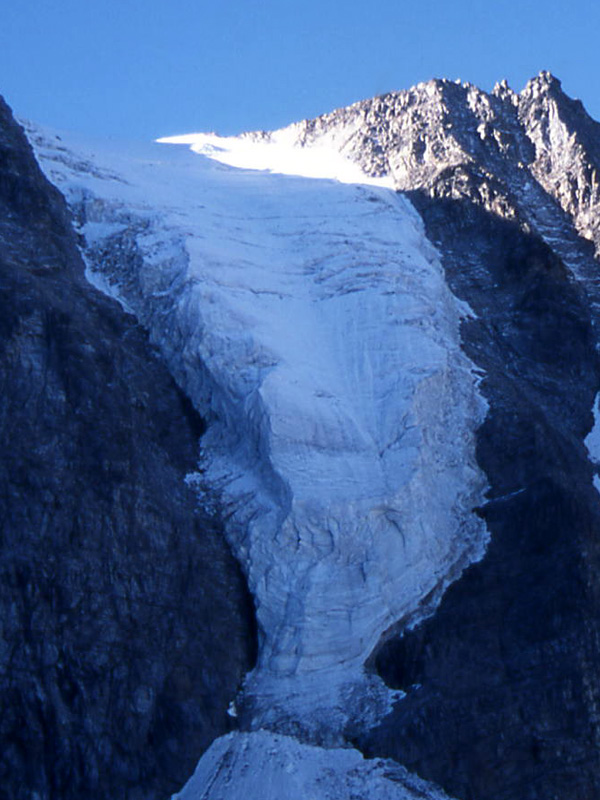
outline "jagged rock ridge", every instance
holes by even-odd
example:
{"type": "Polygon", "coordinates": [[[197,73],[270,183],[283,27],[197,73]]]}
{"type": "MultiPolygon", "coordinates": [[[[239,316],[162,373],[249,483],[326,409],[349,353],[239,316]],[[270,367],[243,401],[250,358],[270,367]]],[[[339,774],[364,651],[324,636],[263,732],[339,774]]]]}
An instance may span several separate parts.
{"type": "MultiPolygon", "coordinates": [[[[542,72],[517,95],[502,81],[490,95],[472,85],[438,79],[404,91],[390,93],[292,126],[286,130],[299,147],[310,147],[326,141],[360,165],[368,175],[390,175],[398,191],[423,191],[433,197],[459,199],[480,205],[494,215],[517,222],[524,230],[540,235],[578,276],[587,276],[580,251],[583,246],[573,231],[598,246],[598,184],[600,126],[587,115],[580,101],[574,101],[563,93],[560,82],[548,72],[542,72]]],[[[274,134],[258,134],[269,140],[274,134]]]]}

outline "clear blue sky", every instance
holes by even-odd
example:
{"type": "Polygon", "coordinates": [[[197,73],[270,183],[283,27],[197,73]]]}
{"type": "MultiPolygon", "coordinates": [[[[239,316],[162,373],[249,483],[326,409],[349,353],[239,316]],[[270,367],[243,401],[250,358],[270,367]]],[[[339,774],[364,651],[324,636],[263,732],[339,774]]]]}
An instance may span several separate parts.
{"type": "Polygon", "coordinates": [[[520,0],[410,0],[176,0],[4,0],[0,23],[0,91],[18,114],[48,125],[107,136],[148,139],[163,135],[202,130],[228,134],[250,129],[278,127],[386,91],[404,88],[433,77],[462,78],[489,90],[496,80],[506,77],[513,88],[520,90],[528,78],[547,68],[561,79],[566,92],[582,100],[592,115],[600,119],[600,5],[599,1],[520,0]]]}

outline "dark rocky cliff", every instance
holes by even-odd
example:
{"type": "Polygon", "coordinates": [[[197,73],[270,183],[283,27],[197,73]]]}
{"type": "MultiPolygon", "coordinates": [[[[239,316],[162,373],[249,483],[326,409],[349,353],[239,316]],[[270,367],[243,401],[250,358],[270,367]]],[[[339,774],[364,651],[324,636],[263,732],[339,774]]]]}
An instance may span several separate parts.
{"type": "Polygon", "coordinates": [[[562,263],[538,238],[522,233],[515,224],[490,219],[484,211],[455,201],[432,201],[420,195],[413,198],[424,214],[430,234],[446,254],[445,265],[455,291],[469,301],[478,318],[463,324],[465,350],[487,373],[482,386],[491,408],[478,436],[478,458],[490,481],[489,501],[481,510],[492,536],[486,556],[449,589],[436,613],[420,627],[386,643],[376,656],[376,667],[388,683],[408,693],[391,715],[361,744],[368,754],[390,755],[464,800],[590,800],[600,793],[597,699],[599,623],[598,580],[600,508],[583,439],[591,424],[590,411],[598,385],[599,371],[587,301],[567,278],[562,263]]]}
{"type": "Polygon", "coordinates": [[[63,197],[42,177],[24,135],[3,102],[0,106],[0,551],[0,794],[2,800],[91,798],[162,798],[181,787],[204,748],[232,725],[226,710],[245,671],[253,664],[255,645],[252,605],[242,577],[223,539],[219,520],[197,510],[197,498],[185,487],[184,474],[195,466],[202,422],[154,354],[145,334],[133,319],[87,284],[63,197]]]}

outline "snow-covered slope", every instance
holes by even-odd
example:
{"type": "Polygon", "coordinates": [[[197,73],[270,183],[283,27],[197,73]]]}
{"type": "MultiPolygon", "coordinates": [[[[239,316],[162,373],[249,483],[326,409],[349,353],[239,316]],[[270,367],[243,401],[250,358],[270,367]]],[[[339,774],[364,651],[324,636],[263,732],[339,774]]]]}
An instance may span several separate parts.
{"type": "MultiPolygon", "coordinates": [[[[47,176],[64,192],[81,226],[90,280],[130,309],[148,328],[174,376],[209,422],[198,473],[189,475],[202,501],[219,504],[228,521],[229,540],[245,571],[255,602],[262,639],[258,663],[242,691],[237,710],[246,729],[265,727],[329,746],[345,744],[345,737],[376,720],[389,706],[390,692],[364,666],[385,631],[412,624],[432,610],[446,586],[485,551],[486,529],[472,509],[481,503],[486,482],[474,459],[474,434],[486,412],[473,366],[460,350],[460,319],[470,311],[447,288],[437,253],[425,237],[420,219],[408,201],[383,186],[234,169],[180,147],[157,144],[145,148],[113,150],[29,129],[47,176]]],[[[357,180],[340,159],[318,157],[320,166],[289,164],[284,142],[264,145],[246,138],[229,144],[235,163],[357,180]]]]}

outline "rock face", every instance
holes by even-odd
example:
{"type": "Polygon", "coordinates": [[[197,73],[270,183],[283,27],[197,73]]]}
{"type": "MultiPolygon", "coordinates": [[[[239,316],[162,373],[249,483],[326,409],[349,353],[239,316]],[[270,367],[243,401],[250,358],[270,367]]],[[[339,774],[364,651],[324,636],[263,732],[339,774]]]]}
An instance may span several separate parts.
{"type": "Polygon", "coordinates": [[[198,510],[197,499],[184,483],[184,474],[197,466],[198,441],[205,425],[157,357],[136,320],[88,284],[64,199],[41,174],[23,133],[3,102],[0,106],[0,448],[1,525],[0,550],[0,797],[7,800],[89,798],[158,798],[167,796],[186,779],[202,751],[232,724],[225,711],[256,654],[252,604],[240,572],[225,543],[218,518],[198,510]]]}

